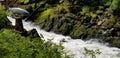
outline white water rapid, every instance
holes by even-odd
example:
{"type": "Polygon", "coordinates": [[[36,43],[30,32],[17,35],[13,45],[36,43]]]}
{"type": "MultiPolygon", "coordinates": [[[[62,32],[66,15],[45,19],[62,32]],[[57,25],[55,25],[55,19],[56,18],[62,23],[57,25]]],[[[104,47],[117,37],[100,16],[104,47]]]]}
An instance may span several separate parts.
{"type": "MultiPolygon", "coordinates": [[[[96,55],[96,58],[120,58],[120,49],[115,47],[108,47],[106,44],[100,43],[96,40],[92,40],[84,41],[80,39],[73,39],[68,36],[64,36],[59,34],[56,34],[52,32],[47,32],[43,30],[40,29],[38,25],[37,25],[33,22],[27,22],[23,20],[23,24],[24,28],[28,31],[34,29],[36,29],[39,35],[42,34],[44,36],[43,40],[53,39],[52,42],[57,44],[61,41],[59,40],[65,39],[66,42],[63,42],[62,46],[63,46],[66,48],[64,49],[65,51],[68,55],[72,55],[72,58],[90,58],[90,56],[85,56],[84,53],[84,48],[91,49],[89,50],[94,50],[99,49],[101,53],[102,54],[96,55]]],[[[15,25],[15,19],[14,19],[11,17],[7,16],[7,17],[12,23],[12,25],[15,25]]]]}
{"type": "MultiPolygon", "coordinates": [[[[109,47],[106,45],[102,43],[100,43],[96,40],[92,40],[84,41],[80,39],[73,39],[68,36],[64,36],[59,34],[56,34],[52,32],[47,32],[43,30],[40,29],[37,25],[32,22],[25,22],[23,19],[23,24],[24,28],[28,31],[34,29],[36,29],[39,35],[42,34],[44,37],[43,41],[44,40],[53,39],[52,42],[57,44],[61,41],[59,40],[65,39],[66,42],[63,42],[63,46],[65,47],[65,51],[68,55],[72,55],[72,58],[90,58],[90,56],[85,56],[84,53],[84,48],[91,49],[89,50],[94,50],[99,49],[101,53],[102,54],[96,55],[96,58],[120,58],[120,49],[119,49],[115,47],[109,47]]],[[[15,19],[13,19],[13,18],[8,16],[7,18],[12,22],[12,25],[15,25],[15,19]]]]}

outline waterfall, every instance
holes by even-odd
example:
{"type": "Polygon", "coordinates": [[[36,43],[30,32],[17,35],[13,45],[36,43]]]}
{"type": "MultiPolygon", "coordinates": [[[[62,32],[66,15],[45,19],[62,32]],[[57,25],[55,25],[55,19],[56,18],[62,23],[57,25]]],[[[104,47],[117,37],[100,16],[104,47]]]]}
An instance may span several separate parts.
{"type": "MultiPolygon", "coordinates": [[[[84,48],[91,49],[89,50],[94,50],[99,49],[101,53],[102,54],[96,55],[96,58],[120,58],[120,49],[115,47],[108,47],[106,44],[98,42],[97,40],[91,39],[93,40],[84,41],[80,39],[72,39],[72,38],[68,36],[64,36],[60,34],[56,34],[52,32],[47,32],[41,29],[40,28],[38,25],[33,22],[27,22],[24,20],[23,19],[23,24],[24,28],[28,31],[34,29],[36,29],[39,35],[41,34],[45,37],[43,38],[42,39],[46,41],[49,39],[52,39],[52,42],[57,44],[61,43],[59,42],[64,39],[66,41],[64,42],[63,42],[62,46],[64,46],[65,53],[66,52],[69,56],[70,54],[72,58],[90,58],[90,57],[85,55],[84,52],[84,48]]],[[[10,20],[11,23],[12,21],[12,25],[15,25],[15,19],[9,16],[6,17],[10,20]]]]}

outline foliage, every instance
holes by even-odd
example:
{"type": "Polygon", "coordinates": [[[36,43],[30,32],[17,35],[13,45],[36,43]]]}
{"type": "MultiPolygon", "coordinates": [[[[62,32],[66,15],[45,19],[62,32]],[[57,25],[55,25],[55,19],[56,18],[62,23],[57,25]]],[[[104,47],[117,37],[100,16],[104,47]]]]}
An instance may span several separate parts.
{"type": "MultiPolygon", "coordinates": [[[[48,9],[44,11],[43,11],[38,18],[38,21],[37,21],[41,26],[41,23],[43,23],[48,20],[49,21],[51,21],[55,16],[54,11],[54,9],[48,9]]],[[[49,23],[52,24],[50,22],[49,23]]],[[[48,25],[49,25],[50,24],[48,24],[48,25]]]]}
{"type": "Polygon", "coordinates": [[[55,10],[55,11],[59,13],[64,13],[69,12],[68,6],[65,4],[60,4],[62,5],[58,5],[55,10]]]}
{"type": "Polygon", "coordinates": [[[9,23],[9,21],[7,19],[7,15],[5,10],[3,6],[1,4],[0,7],[0,29],[6,27],[8,27],[9,23]]]}
{"type": "MultiPolygon", "coordinates": [[[[61,33],[65,35],[69,35],[73,38],[96,38],[113,37],[119,37],[120,32],[119,28],[120,28],[119,18],[120,14],[120,9],[119,4],[120,6],[120,0],[30,0],[32,1],[24,0],[20,0],[26,2],[27,1],[28,3],[25,4],[23,2],[23,5],[32,5],[33,9],[35,12],[32,17],[37,18],[36,22],[38,23],[40,27],[48,31],[53,31],[57,33],[61,33]],[[73,15],[70,15],[71,14],[73,15]],[[76,23],[77,22],[79,23],[76,23]]],[[[116,41],[113,43],[116,44],[116,41]]],[[[115,45],[118,46],[120,45],[115,45]]]]}
{"type": "Polygon", "coordinates": [[[85,50],[84,54],[87,56],[90,56],[92,58],[96,58],[97,53],[98,54],[102,54],[101,53],[99,49],[97,49],[94,51],[95,50],[90,50],[86,48],[84,48],[84,52],[85,50]]]}
{"type": "Polygon", "coordinates": [[[113,0],[110,6],[110,10],[115,10],[119,9],[120,1],[120,0],[113,0]]]}
{"type": "Polygon", "coordinates": [[[64,56],[63,47],[60,45],[56,45],[51,43],[51,41],[44,42],[46,41],[41,40],[41,38],[31,38],[27,37],[27,38],[22,36],[19,34],[14,32],[14,31],[8,29],[4,29],[0,31],[0,57],[3,58],[64,58],[68,56],[64,56]]]}
{"type": "Polygon", "coordinates": [[[40,19],[49,19],[47,18],[51,19],[55,17],[53,16],[55,16],[53,11],[55,10],[52,9],[49,9],[45,10],[45,11],[41,13],[40,19]]]}
{"type": "Polygon", "coordinates": [[[60,0],[60,4],[56,6],[56,10],[55,8],[56,12],[61,13],[66,13],[70,12],[70,5],[71,5],[69,1],[67,0],[62,1],[64,0],[60,0]]]}
{"type": "Polygon", "coordinates": [[[29,0],[21,0],[19,1],[25,4],[29,2],[29,0]]]}
{"type": "Polygon", "coordinates": [[[82,14],[90,12],[89,11],[89,7],[88,6],[84,6],[82,9],[82,13],[81,11],[82,14]]]}
{"type": "Polygon", "coordinates": [[[106,6],[110,6],[112,2],[112,0],[102,0],[104,5],[106,6]]]}

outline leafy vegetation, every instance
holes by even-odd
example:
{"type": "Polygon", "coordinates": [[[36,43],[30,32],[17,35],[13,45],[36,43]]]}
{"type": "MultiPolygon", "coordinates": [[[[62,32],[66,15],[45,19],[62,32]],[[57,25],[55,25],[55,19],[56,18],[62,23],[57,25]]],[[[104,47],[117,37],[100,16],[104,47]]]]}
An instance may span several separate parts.
{"type": "Polygon", "coordinates": [[[10,24],[8,20],[7,19],[7,15],[5,9],[1,4],[0,7],[0,29],[5,28],[3,27],[8,27],[10,24]]]}
{"type": "Polygon", "coordinates": [[[94,50],[90,50],[86,48],[84,48],[85,53],[84,51],[84,53],[86,56],[90,56],[90,58],[96,58],[97,53],[98,55],[102,53],[98,50],[100,49],[96,49],[94,52],[94,50]]]}
{"type": "MultiPolygon", "coordinates": [[[[69,35],[73,38],[80,38],[84,39],[97,38],[103,39],[103,41],[108,42],[112,45],[110,46],[115,46],[120,48],[120,10],[120,0],[19,0],[21,1],[13,0],[7,0],[7,5],[11,7],[19,7],[32,6],[32,10],[36,12],[34,13],[33,11],[33,16],[32,16],[39,25],[42,28],[48,31],[53,31],[57,33],[60,33],[64,35],[69,35]]],[[[4,7],[1,4],[0,7],[0,57],[3,58],[70,58],[64,53],[63,48],[61,45],[57,45],[50,42],[52,41],[46,41],[40,39],[45,37],[43,37],[41,34],[40,38],[39,37],[37,33],[35,34],[33,34],[35,31],[27,32],[30,33],[28,37],[21,36],[21,35],[13,31],[9,28],[8,30],[8,26],[9,27],[11,27],[9,22],[7,19],[7,14],[4,7]],[[6,28],[7,27],[7,30],[6,28]]],[[[86,48],[84,48],[84,55],[92,58],[96,58],[96,55],[98,55],[102,53],[98,50],[100,49],[94,50],[90,50],[86,48]]]]}
{"type": "MultiPolygon", "coordinates": [[[[44,9],[43,10],[39,12],[36,16],[37,20],[36,21],[40,26],[42,28],[48,31],[53,31],[57,33],[60,33],[64,35],[69,35],[73,38],[81,38],[85,39],[94,38],[107,39],[105,38],[112,37],[114,40],[114,38],[118,38],[120,37],[119,32],[120,32],[119,28],[120,24],[119,22],[120,20],[119,15],[120,17],[120,6],[119,8],[120,1],[118,0],[87,0],[59,0],[55,1],[51,0],[45,0],[44,6],[41,6],[40,9],[36,10],[38,11],[42,9],[44,9]]],[[[43,0],[36,2],[36,4],[37,6],[43,2],[43,0]]],[[[114,43],[114,44],[118,44],[114,46],[120,47],[119,46],[119,43],[115,43],[116,41],[114,43]]],[[[108,42],[112,44],[113,42],[107,41],[108,42]]],[[[30,4],[34,4],[34,2],[30,4]]],[[[33,5],[31,6],[36,6],[34,5],[33,5]]]]}
{"type": "MultiPolygon", "coordinates": [[[[17,7],[26,6],[31,6],[34,8],[31,10],[35,11],[35,12],[32,17],[36,16],[35,17],[35,20],[39,25],[42,28],[48,31],[53,31],[57,33],[60,33],[65,35],[69,35],[73,38],[80,38],[84,39],[89,38],[99,38],[104,40],[102,41],[108,42],[113,46],[120,47],[120,16],[119,18],[120,14],[120,0],[80,0],[34,0],[36,1],[30,0],[20,0],[20,2],[18,6],[17,7]]],[[[24,37],[20,35],[19,34],[7,29],[3,30],[1,30],[0,35],[0,51],[1,53],[0,53],[1,57],[6,58],[40,58],[38,57],[45,58],[63,58],[68,56],[64,56],[61,54],[65,52],[62,51],[62,47],[58,45],[53,45],[50,41],[46,42],[42,40],[40,39],[42,38],[34,38],[37,36],[35,35],[34,34],[33,38],[29,38],[32,37],[32,36],[24,37]]],[[[4,27],[9,25],[6,16],[7,16],[5,11],[4,11],[4,7],[0,6],[0,29],[4,28],[4,27]],[[2,10],[3,12],[1,12],[2,10]]],[[[100,54],[100,51],[98,50],[92,51],[94,50],[89,50],[85,48],[85,55],[89,56],[92,58],[96,58],[96,54],[100,54]]],[[[12,6],[15,6],[16,8],[16,6],[13,2],[12,6]]],[[[14,0],[8,0],[14,2],[16,1],[14,0]]],[[[12,4],[8,3],[9,6],[12,4]]],[[[43,37],[42,35],[41,37],[43,37]]]]}
{"type": "Polygon", "coordinates": [[[51,41],[44,42],[46,41],[42,40],[40,39],[42,38],[34,38],[24,37],[17,33],[9,29],[4,29],[0,31],[0,57],[3,58],[65,58],[65,57],[67,58],[67,56],[65,56],[65,54],[62,49],[64,48],[60,45],[56,45],[51,43],[51,41]]]}

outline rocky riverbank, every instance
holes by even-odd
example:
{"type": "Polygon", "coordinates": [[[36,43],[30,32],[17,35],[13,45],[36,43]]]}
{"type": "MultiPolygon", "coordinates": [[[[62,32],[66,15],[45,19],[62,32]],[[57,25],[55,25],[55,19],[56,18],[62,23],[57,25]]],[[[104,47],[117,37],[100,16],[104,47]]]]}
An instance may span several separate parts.
{"type": "Polygon", "coordinates": [[[78,38],[85,39],[95,38],[99,38],[106,42],[108,42],[113,46],[115,46],[120,47],[120,23],[119,12],[119,8],[118,6],[120,1],[119,0],[113,1],[107,0],[109,1],[97,1],[93,0],[89,1],[83,0],[85,1],[79,0],[81,1],[77,0],[74,1],[70,0],[64,0],[66,1],[60,0],[56,1],[52,0],[38,1],[34,1],[24,0],[26,1],[21,1],[19,4],[26,6],[27,5],[31,5],[33,9],[33,11],[35,11],[36,12],[32,14],[32,19],[34,16],[34,21],[36,21],[38,23],[41,28],[47,31],[55,31],[53,32],[65,35],[69,35],[73,38],[77,39],[78,38]]]}
{"type": "Polygon", "coordinates": [[[113,6],[109,6],[99,5],[95,6],[92,10],[90,6],[86,5],[83,4],[82,6],[77,4],[72,4],[72,2],[70,1],[64,1],[59,4],[55,5],[55,7],[52,7],[54,5],[52,5],[48,3],[48,6],[51,6],[51,7],[47,8],[47,6],[45,6],[46,10],[45,10],[41,12],[40,11],[40,15],[38,15],[38,17],[36,21],[40,26],[42,28],[46,30],[47,31],[54,31],[55,33],[59,33],[65,35],[69,35],[73,38],[89,39],[92,38],[100,38],[104,40],[106,42],[112,43],[110,44],[113,46],[115,46],[120,47],[120,19],[118,13],[114,14],[114,11],[118,11],[117,10],[113,10],[113,12],[110,12],[109,9],[109,8],[113,6]]]}

